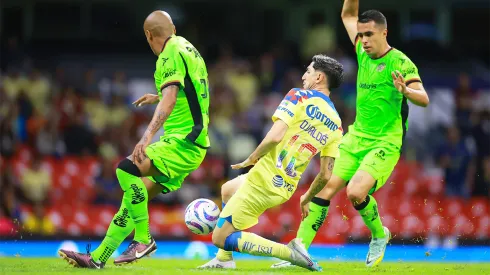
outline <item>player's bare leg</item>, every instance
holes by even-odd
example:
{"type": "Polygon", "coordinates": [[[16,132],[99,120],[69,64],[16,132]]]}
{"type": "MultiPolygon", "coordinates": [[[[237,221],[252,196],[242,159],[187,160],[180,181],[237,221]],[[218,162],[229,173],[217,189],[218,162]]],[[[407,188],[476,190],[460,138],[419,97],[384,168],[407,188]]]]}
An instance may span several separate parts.
{"type": "MultiPolygon", "coordinates": [[[[300,224],[297,234],[297,238],[300,238],[307,249],[308,249],[317,233],[319,229],[323,224],[327,217],[330,200],[341,190],[345,187],[346,181],[337,176],[333,175],[325,187],[315,197],[309,205],[309,214],[300,224]]],[[[271,268],[284,268],[293,266],[289,261],[281,261],[271,266],[271,268]]]]}
{"type": "MultiPolygon", "coordinates": [[[[232,269],[236,268],[236,264],[233,259],[232,251],[226,251],[220,248],[217,253],[215,258],[203,265],[197,268],[215,268],[232,269]]],[[[222,185],[221,189],[222,203],[222,207],[224,208],[226,204],[233,195],[237,191],[244,181],[242,176],[238,176],[222,185]]]]}
{"type": "Polygon", "coordinates": [[[369,251],[366,258],[366,266],[370,267],[378,265],[383,259],[387,244],[391,237],[390,231],[382,225],[379,215],[376,200],[368,193],[376,185],[376,180],[367,172],[360,170],[358,170],[347,187],[347,195],[350,201],[352,202],[354,207],[358,210],[366,225],[370,230],[372,234],[372,239],[369,246],[369,251]]]}

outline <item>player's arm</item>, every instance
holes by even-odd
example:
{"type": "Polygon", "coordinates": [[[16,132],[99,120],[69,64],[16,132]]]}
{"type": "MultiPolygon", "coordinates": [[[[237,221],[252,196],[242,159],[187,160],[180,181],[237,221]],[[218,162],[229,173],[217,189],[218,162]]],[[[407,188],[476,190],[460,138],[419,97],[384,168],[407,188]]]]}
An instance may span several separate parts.
{"type": "Polygon", "coordinates": [[[359,0],[345,0],[344,3],[342,10],[341,17],[344,25],[348,33],[350,39],[353,44],[355,45],[355,41],[357,36],[357,27],[359,7],[359,0]]]}
{"type": "Polygon", "coordinates": [[[253,153],[243,162],[232,166],[233,169],[238,169],[252,165],[254,165],[258,160],[281,142],[290,126],[293,124],[296,118],[295,114],[299,107],[298,101],[292,98],[296,99],[296,90],[292,88],[282,101],[271,118],[275,122],[266,136],[253,153]]]}
{"type": "Polygon", "coordinates": [[[172,112],[177,100],[177,95],[179,91],[179,86],[175,85],[169,85],[162,89],[162,100],[159,101],[152,119],[140,141],[136,146],[133,152],[133,157],[132,159],[141,163],[144,160],[145,156],[144,150],[150,143],[156,133],[163,125],[172,112]]]}
{"type": "Polygon", "coordinates": [[[392,73],[392,77],[396,88],[400,92],[415,105],[423,107],[427,107],[430,101],[428,95],[423,86],[419,78],[410,79],[406,81],[402,74],[398,71],[392,73]]]}
{"type": "MultiPolygon", "coordinates": [[[[316,177],[306,193],[301,196],[300,203],[303,218],[308,216],[309,209],[308,204],[326,185],[331,178],[334,166],[335,160],[340,154],[339,149],[343,134],[342,130],[340,129],[334,132],[330,135],[330,139],[326,146],[322,150],[320,154],[321,158],[321,164],[320,171],[316,177]]],[[[341,123],[339,121],[339,126],[341,123]]]]}
{"type": "Polygon", "coordinates": [[[268,153],[276,146],[281,142],[285,135],[289,127],[285,122],[280,119],[277,119],[267,134],[259,145],[254,151],[246,160],[241,163],[230,166],[234,169],[238,169],[249,166],[254,164],[262,157],[268,153]]]}
{"type": "Polygon", "coordinates": [[[324,188],[331,177],[335,161],[335,157],[325,156],[321,156],[321,166],[319,174],[316,177],[306,193],[302,196],[301,201],[309,202],[324,188]]]}

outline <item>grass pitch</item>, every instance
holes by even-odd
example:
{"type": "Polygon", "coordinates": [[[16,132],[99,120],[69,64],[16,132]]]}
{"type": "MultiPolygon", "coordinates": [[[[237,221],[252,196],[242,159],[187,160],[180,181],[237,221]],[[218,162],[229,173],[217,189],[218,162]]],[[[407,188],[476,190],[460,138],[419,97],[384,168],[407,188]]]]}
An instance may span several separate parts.
{"type": "MultiPolygon", "coordinates": [[[[151,274],[159,275],[166,274],[174,275],[185,274],[250,274],[258,275],[261,274],[312,274],[311,272],[301,268],[296,267],[284,269],[269,269],[270,265],[274,263],[273,261],[263,260],[241,260],[237,261],[237,270],[199,270],[194,268],[206,262],[205,260],[163,259],[144,259],[134,264],[121,267],[117,267],[113,265],[111,260],[103,270],[91,270],[75,268],[60,258],[18,258],[0,258],[0,274],[16,274],[20,273],[25,274],[130,274],[134,275],[151,274]]],[[[325,261],[320,263],[324,270],[322,273],[331,274],[387,274],[391,275],[396,274],[425,274],[430,275],[457,274],[461,275],[472,274],[490,274],[490,263],[479,264],[475,263],[441,263],[407,262],[387,262],[381,263],[378,267],[371,269],[367,269],[362,262],[341,262],[325,261]]]]}

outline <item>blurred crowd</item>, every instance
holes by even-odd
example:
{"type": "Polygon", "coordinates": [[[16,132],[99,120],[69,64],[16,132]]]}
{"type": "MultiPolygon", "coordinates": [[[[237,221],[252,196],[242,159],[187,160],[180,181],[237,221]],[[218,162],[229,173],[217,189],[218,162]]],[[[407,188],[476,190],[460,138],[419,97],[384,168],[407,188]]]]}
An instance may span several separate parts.
{"type": "MultiPolygon", "coordinates": [[[[8,64],[0,77],[0,130],[1,173],[0,192],[1,200],[0,217],[0,228],[9,228],[5,224],[12,223],[15,219],[22,220],[28,230],[35,232],[54,232],[54,226],[45,220],[44,209],[50,203],[47,196],[53,181],[49,173],[40,165],[43,158],[50,157],[60,159],[70,156],[96,156],[100,163],[99,173],[95,180],[96,195],[92,203],[120,205],[121,191],[115,175],[114,164],[121,158],[130,154],[152,116],[153,108],[137,109],[130,104],[142,92],[131,90],[131,76],[122,71],[115,71],[103,76],[96,69],[88,68],[82,76],[67,76],[66,69],[61,66],[54,68],[37,67],[35,62],[13,40],[8,51],[8,64]],[[16,177],[12,171],[10,160],[17,154],[20,147],[29,148],[33,155],[22,175],[16,177]],[[21,217],[18,204],[32,205],[33,213],[30,217],[21,217]]],[[[283,97],[292,87],[302,87],[301,75],[315,53],[326,53],[336,58],[345,66],[345,85],[333,92],[331,97],[343,121],[343,128],[347,129],[355,117],[355,84],[357,65],[352,53],[347,54],[336,46],[335,35],[329,26],[319,22],[312,22],[311,28],[305,34],[305,41],[298,51],[283,45],[273,48],[254,58],[238,56],[231,45],[223,44],[217,59],[207,59],[211,99],[210,113],[211,123],[209,132],[212,144],[207,156],[221,160],[222,169],[218,178],[205,178],[193,184],[191,178],[184,187],[186,191],[168,195],[160,199],[161,203],[173,204],[185,202],[196,194],[201,196],[218,197],[220,184],[237,173],[227,168],[230,163],[243,160],[258,144],[271,125],[270,117],[283,97]]],[[[455,122],[451,127],[431,125],[425,136],[409,139],[404,151],[411,160],[431,164],[439,170],[444,180],[446,195],[466,198],[473,196],[490,196],[490,113],[488,108],[475,107],[480,99],[488,95],[488,91],[473,90],[470,76],[461,73],[458,87],[449,87],[456,107],[451,115],[455,122]]],[[[432,87],[426,87],[430,97],[432,87]]],[[[149,74],[148,81],[153,82],[149,74]]]]}

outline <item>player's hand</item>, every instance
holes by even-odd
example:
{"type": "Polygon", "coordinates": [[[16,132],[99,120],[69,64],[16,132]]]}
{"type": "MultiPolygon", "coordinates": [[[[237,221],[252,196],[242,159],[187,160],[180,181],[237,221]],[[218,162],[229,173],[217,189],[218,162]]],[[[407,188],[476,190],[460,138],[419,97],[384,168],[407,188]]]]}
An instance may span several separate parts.
{"type": "Polygon", "coordinates": [[[137,107],[142,107],[140,106],[155,104],[159,102],[159,98],[158,95],[152,94],[146,94],[144,95],[134,102],[132,104],[136,106],[137,107]]]}
{"type": "Polygon", "coordinates": [[[309,214],[309,200],[307,200],[307,195],[306,193],[302,195],[300,199],[300,206],[302,213],[302,220],[304,220],[309,214]]]}
{"type": "Polygon", "coordinates": [[[232,165],[231,166],[232,169],[236,170],[250,166],[254,165],[257,161],[256,159],[255,161],[249,158],[246,159],[246,160],[240,163],[232,165]]]}
{"type": "Polygon", "coordinates": [[[133,163],[137,162],[141,164],[146,158],[148,158],[145,152],[147,146],[148,145],[142,142],[139,142],[135,147],[134,152],[133,150],[132,157],[133,163]]]}
{"type": "Polygon", "coordinates": [[[400,92],[405,95],[407,91],[407,89],[404,78],[401,73],[397,70],[397,71],[391,73],[394,85],[396,89],[400,92]]]}

